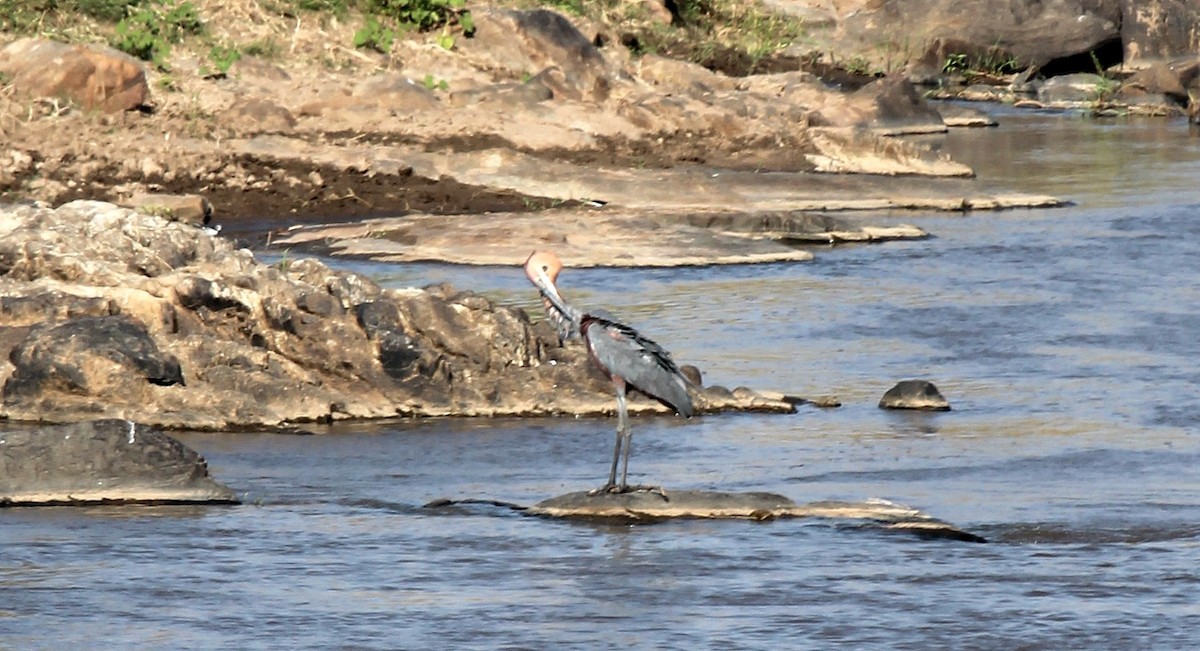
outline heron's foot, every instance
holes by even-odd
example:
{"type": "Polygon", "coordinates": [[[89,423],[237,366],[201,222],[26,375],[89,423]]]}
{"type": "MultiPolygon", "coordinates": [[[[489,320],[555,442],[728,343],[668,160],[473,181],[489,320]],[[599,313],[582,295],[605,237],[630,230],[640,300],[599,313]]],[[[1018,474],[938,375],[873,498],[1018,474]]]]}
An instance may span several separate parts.
{"type": "Polygon", "coordinates": [[[663,487],[659,486],[618,484],[607,484],[596,489],[589,491],[588,495],[593,496],[605,494],[627,494],[645,492],[660,495],[664,501],[671,501],[663,487]]]}
{"type": "Polygon", "coordinates": [[[622,492],[619,488],[617,484],[608,483],[598,488],[592,490],[587,493],[589,497],[605,494],[616,494],[622,492]]]}

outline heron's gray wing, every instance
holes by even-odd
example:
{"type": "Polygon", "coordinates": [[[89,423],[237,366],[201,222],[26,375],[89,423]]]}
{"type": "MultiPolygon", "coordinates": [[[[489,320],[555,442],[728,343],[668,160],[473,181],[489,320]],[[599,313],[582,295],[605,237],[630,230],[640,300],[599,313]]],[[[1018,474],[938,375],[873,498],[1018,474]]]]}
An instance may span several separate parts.
{"type": "Polygon", "coordinates": [[[687,381],[681,373],[668,351],[627,325],[589,315],[583,316],[581,330],[595,360],[611,374],[619,376],[639,390],[656,398],[675,409],[682,415],[690,417],[695,411],[687,388],[687,381]]]}

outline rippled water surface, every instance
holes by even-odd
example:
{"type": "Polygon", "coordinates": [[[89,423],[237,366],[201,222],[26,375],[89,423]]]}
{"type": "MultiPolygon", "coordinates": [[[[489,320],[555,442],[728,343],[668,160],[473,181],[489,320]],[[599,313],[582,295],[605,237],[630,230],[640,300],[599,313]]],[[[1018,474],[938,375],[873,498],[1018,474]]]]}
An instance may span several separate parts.
{"type": "MultiPolygon", "coordinates": [[[[634,648],[1191,648],[1200,643],[1200,472],[1200,143],[1180,121],[1105,121],[1009,112],[998,129],[957,131],[935,140],[992,185],[1060,195],[1077,205],[1053,210],[885,216],[921,226],[937,236],[927,241],[817,249],[812,263],[672,270],[567,270],[559,280],[575,302],[621,313],[717,382],[841,397],[840,409],[803,408],[794,416],[744,415],[635,419],[634,474],[667,487],[779,491],[799,501],[882,497],[910,504],[990,538],[990,544],[931,541],[819,521],[683,522],[636,526],[583,525],[535,520],[483,505],[438,513],[419,508],[433,498],[483,497],[525,503],[600,483],[612,441],[612,423],[603,419],[432,420],[338,427],[321,436],[187,434],[182,437],[207,457],[214,475],[245,495],[246,505],[229,508],[21,509],[0,512],[0,649],[255,648],[487,649],[634,648]],[[896,414],[874,406],[887,387],[909,376],[933,379],[955,406],[948,414],[896,414]]],[[[392,286],[449,281],[533,308],[531,290],[518,270],[416,265],[352,265],[392,286]]]]}

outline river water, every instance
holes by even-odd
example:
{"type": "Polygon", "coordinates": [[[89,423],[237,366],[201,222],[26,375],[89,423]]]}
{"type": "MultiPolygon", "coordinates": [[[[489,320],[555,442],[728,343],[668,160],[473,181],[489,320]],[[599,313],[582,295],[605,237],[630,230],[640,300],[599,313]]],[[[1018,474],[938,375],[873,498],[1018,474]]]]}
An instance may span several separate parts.
{"type": "MultiPolygon", "coordinates": [[[[612,423],[604,419],[431,420],[337,426],[322,436],[187,434],[180,437],[205,455],[215,476],[246,496],[244,506],[0,510],[0,649],[260,648],[479,649],[1093,648],[1182,649],[1200,645],[1200,437],[1200,141],[1179,121],[1126,119],[1107,121],[1001,110],[999,129],[955,131],[934,140],[992,184],[1065,197],[1077,203],[1064,209],[875,217],[917,224],[936,235],[931,240],[817,249],[812,263],[669,270],[567,270],[559,281],[575,302],[622,313],[716,383],[841,397],[840,409],[801,408],[798,414],[635,419],[633,475],[672,488],[779,491],[799,501],[881,497],[912,505],[991,539],[989,544],[934,541],[822,521],[688,521],[635,526],[553,523],[483,506],[432,512],[419,507],[433,498],[485,497],[524,503],[601,483],[612,444],[612,423]],[[912,376],[934,380],[955,408],[937,415],[884,412],[875,403],[892,383],[912,376]]],[[[532,292],[518,269],[349,264],[394,287],[446,280],[533,308],[532,292]]]]}

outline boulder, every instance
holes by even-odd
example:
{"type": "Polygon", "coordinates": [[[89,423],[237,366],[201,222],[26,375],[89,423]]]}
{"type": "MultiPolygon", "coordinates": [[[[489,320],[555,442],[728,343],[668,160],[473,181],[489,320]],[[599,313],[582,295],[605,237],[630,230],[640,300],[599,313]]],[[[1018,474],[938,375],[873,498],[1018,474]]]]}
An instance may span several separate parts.
{"type": "Polygon", "coordinates": [[[842,29],[863,42],[873,38],[877,49],[882,42],[889,42],[902,51],[906,43],[930,43],[923,55],[916,58],[940,66],[950,55],[961,54],[975,62],[1001,62],[1011,60],[1019,67],[1042,67],[1056,60],[1087,54],[1109,43],[1119,43],[1122,14],[1117,0],[1057,0],[1050,2],[1027,0],[1008,0],[1001,2],[985,0],[918,0],[909,2],[889,2],[867,3],[863,10],[845,18],[842,29]]]}
{"type": "MultiPolygon", "coordinates": [[[[112,417],[173,428],[222,429],[351,418],[439,415],[469,416],[614,413],[616,407],[609,380],[592,365],[581,342],[560,345],[552,330],[531,322],[524,310],[496,305],[483,297],[446,286],[388,291],[361,275],[333,270],[312,258],[267,265],[200,228],[100,202],[77,201],[52,209],[35,204],[0,208],[0,360],[0,383],[3,387],[0,419],[66,422],[112,417]]],[[[741,410],[794,412],[794,401],[709,386],[695,395],[700,411],[741,410]]],[[[630,411],[665,413],[667,408],[642,396],[631,399],[630,411]]]]}
{"type": "Polygon", "coordinates": [[[131,421],[108,419],[34,429],[10,428],[0,433],[0,506],[108,503],[237,503],[235,492],[210,478],[204,458],[171,436],[131,421]]]}
{"type": "Polygon", "coordinates": [[[1175,66],[1165,62],[1156,62],[1136,72],[1127,79],[1117,91],[1117,98],[1127,101],[1138,101],[1147,96],[1158,97],[1175,104],[1186,106],[1189,100],[1187,85],[1195,79],[1197,66],[1194,58],[1175,66]]]}
{"type": "Polygon", "coordinates": [[[1126,64],[1163,61],[1184,55],[1194,55],[1200,51],[1200,10],[1195,3],[1182,0],[1120,0],[1121,14],[1122,19],[1120,33],[1124,51],[1124,60],[1126,64]]]}
{"type": "Polygon", "coordinates": [[[75,45],[44,39],[22,38],[0,49],[0,72],[8,76],[16,89],[29,96],[50,98],[65,97],[90,110],[113,112],[135,109],[147,103],[149,91],[143,66],[137,59],[108,47],[96,45],[75,45]]]}
{"type": "Polygon", "coordinates": [[[900,381],[892,388],[888,390],[880,400],[879,407],[889,409],[908,409],[942,411],[950,411],[950,405],[933,383],[925,380],[914,379],[900,381]]]}

